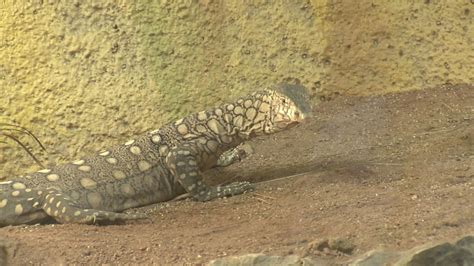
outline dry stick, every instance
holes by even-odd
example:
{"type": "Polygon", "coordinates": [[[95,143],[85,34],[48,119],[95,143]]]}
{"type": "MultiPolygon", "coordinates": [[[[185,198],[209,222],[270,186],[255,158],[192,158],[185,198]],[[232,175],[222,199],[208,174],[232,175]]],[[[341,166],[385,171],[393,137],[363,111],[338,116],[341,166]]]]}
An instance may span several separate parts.
{"type": "Polygon", "coordinates": [[[14,127],[12,128],[6,128],[3,130],[7,130],[20,132],[28,135],[34,139],[41,148],[45,151],[46,151],[46,149],[42,143],[40,141],[32,132],[25,128],[21,126],[5,123],[0,123],[0,127],[5,126],[14,127]]]}
{"type": "Polygon", "coordinates": [[[171,202],[174,201],[178,201],[186,199],[191,197],[192,196],[188,193],[184,193],[186,194],[182,194],[170,200],[171,202]]]}
{"type": "Polygon", "coordinates": [[[14,141],[24,149],[34,160],[37,164],[44,168],[44,166],[42,164],[32,153],[22,142],[15,137],[11,135],[4,133],[0,133],[3,135],[13,140],[14,141]]]}
{"type": "MultiPolygon", "coordinates": [[[[25,128],[21,126],[7,123],[0,123],[0,127],[5,127],[1,129],[4,131],[13,131],[22,133],[27,135],[34,139],[35,141],[40,147],[43,151],[47,152],[46,148],[44,146],[41,142],[32,132],[25,128]],[[8,128],[8,127],[12,127],[13,128],[8,128]]],[[[27,146],[23,144],[20,140],[12,135],[5,133],[0,131],[0,135],[6,136],[14,141],[24,149],[33,159],[39,166],[44,168],[44,165],[36,158],[27,146]]],[[[7,142],[1,141],[0,143],[5,143],[7,142]]]]}
{"type": "Polygon", "coordinates": [[[455,112],[454,108],[453,108],[447,104],[443,102],[442,105],[443,105],[448,108],[451,112],[455,112]]]}
{"type": "MultiPolygon", "coordinates": [[[[300,173],[279,178],[263,181],[255,183],[256,184],[263,184],[278,181],[296,177],[308,174],[313,172],[315,171],[309,171],[301,173],[300,173]]],[[[185,193],[176,197],[169,201],[177,201],[181,200],[192,197],[189,193],[185,193]]],[[[400,166],[404,164],[394,163],[373,162],[368,162],[368,164],[379,165],[385,165],[400,166]]],[[[258,196],[267,198],[275,200],[276,198],[268,196],[263,195],[255,192],[253,192],[254,195],[258,195],[258,196]]],[[[269,203],[262,199],[255,197],[256,199],[266,203],[269,203]]]]}
{"type": "MultiPolygon", "coordinates": [[[[423,135],[428,135],[440,133],[444,133],[458,130],[468,128],[469,126],[470,125],[466,125],[460,124],[462,125],[454,125],[453,128],[449,128],[441,129],[434,131],[426,131],[421,133],[415,134],[414,135],[414,136],[423,135]]],[[[470,117],[469,120],[471,119],[470,117]]]]}
{"type": "Polygon", "coordinates": [[[368,162],[368,164],[375,165],[379,165],[394,166],[401,166],[404,164],[398,163],[391,163],[375,162],[368,162]]]}
{"type": "Polygon", "coordinates": [[[258,184],[263,184],[272,182],[277,181],[283,180],[295,177],[300,176],[314,172],[315,171],[309,171],[301,173],[300,173],[279,178],[268,180],[255,183],[258,184]]]}
{"type": "Polygon", "coordinates": [[[277,198],[269,196],[268,196],[255,192],[251,193],[256,196],[257,196],[270,199],[274,200],[277,198]]]}
{"type": "Polygon", "coordinates": [[[263,199],[258,197],[254,197],[255,199],[261,202],[271,205],[271,203],[263,199]]]}
{"type": "MultiPolygon", "coordinates": [[[[306,172],[293,175],[283,177],[275,179],[260,182],[254,183],[257,184],[262,184],[281,180],[290,178],[307,174],[312,172],[313,171],[310,171],[306,172]]],[[[188,198],[192,197],[191,196],[189,193],[185,193],[176,197],[169,201],[177,201],[182,200],[188,198]]],[[[268,196],[264,196],[271,199],[275,199],[275,198],[268,196]]]]}

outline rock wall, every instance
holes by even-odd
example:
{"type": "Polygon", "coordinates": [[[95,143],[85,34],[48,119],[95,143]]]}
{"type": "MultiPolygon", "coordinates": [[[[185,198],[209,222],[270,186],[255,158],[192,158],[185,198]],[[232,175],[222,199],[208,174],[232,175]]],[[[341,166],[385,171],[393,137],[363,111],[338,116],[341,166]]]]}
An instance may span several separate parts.
{"type": "MultiPolygon", "coordinates": [[[[190,1],[124,1],[113,0],[89,1],[21,1],[3,0],[0,5],[0,121],[13,121],[29,128],[42,140],[55,157],[51,161],[55,162],[73,159],[154,128],[183,115],[262,87],[283,81],[300,82],[312,90],[315,102],[342,94],[369,95],[424,88],[445,83],[474,83],[473,5],[471,1],[458,0],[448,1],[377,1],[305,0],[285,1],[214,1],[210,0],[190,1]]],[[[3,167],[0,177],[37,169],[17,146],[0,144],[0,163],[3,167]]]]}

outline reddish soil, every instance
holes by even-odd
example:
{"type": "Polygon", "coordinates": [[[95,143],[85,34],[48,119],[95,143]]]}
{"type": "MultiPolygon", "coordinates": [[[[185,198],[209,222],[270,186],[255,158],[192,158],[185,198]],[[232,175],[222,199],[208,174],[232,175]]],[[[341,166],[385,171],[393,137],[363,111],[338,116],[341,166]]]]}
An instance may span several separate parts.
{"type": "Polygon", "coordinates": [[[12,265],[37,264],[95,264],[150,263],[165,264],[201,263],[224,256],[261,252],[274,255],[298,254],[311,256],[331,262],[344,262],[371,249],[381,246],[395,250],[403,250],[428,242],[452,240],[474,231],[474,86],[443,86],[442,88],[373,97],[355,97],[341,96],[331,101],[324,102],[315,107],[313,119],[291,130],[251,141],[256,151],[241,162],[227,168],[214,170],[208,175],[212,184],[241,180],[259,182],[255,192],[220,200],[203,203],[186,200],[163,203],[132,211],[148,213],[152,219],[108,226],[64,225],[13,226],[0,228],[0,237],[16,242],[11,261],[12,265]],[[342,238],[351,241],[356,247],[352,255],[335,252],[318,252],[309,248],[312,242],[326,238],[342,238]]]}

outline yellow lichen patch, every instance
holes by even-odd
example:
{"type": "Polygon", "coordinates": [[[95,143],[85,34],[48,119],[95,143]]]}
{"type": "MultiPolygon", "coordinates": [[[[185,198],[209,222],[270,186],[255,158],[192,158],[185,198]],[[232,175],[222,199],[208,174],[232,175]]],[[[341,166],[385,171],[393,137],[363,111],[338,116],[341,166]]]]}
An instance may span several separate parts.
{"type": "Polygon", "coordinates": [[[123,205],[123,208],[132,208],[137,206],[138,204],[139,203],[135,200],[133,199],[129,199],[125,201],[123,205]]]}
{"type": "Polygon", "coordinates": [[[251,107],[252,105],[252,101],[250,100],[246,100],[244,103],[244,107],[247,108],[251,107]]]}
{"type": "Polygon", "coordinates": [[[188,129],[186,125],[185,124],[181,124],[177,126],[177,129],[178,133],[181,133],[179,134],[184,135],[188,133],[188,129]]]}
{"type": "Polygon", "coordinates": [[[235,115],[243,114],[243,110],[244,111],[242,107],[240,106],[236,106],[233,111],[235,115]]]}
{"type": "Polygon", "coordinates": [[[91,170],[91,166],[87,165],[82,165],[78,167],[78,170],[85,172],[89,172],[91,170]]]}
{"type": "Polygon", "coordinates": [[[259,111],[260,109],[260,112],[265,113],[269,111],[270,109],[270,105],[268,103],[264,102],[260,105],[259,111]]]}
{"type": "Polygon", "coordinates": [[[253,120],[255,117],[257,113],[257,111],[253,108],[249,108],[246,112],[246,116],[248,120],[253,120]]]}
{"type": "Polygon", "coordinates": [[[17,182],[13,184],[12,187],[14,189],[21,190],[26,188],[25,184],[18,182],[17,182]]]}
{"type": "Polygon", "coordinates": [[[163,145],[159,147],[159,150],[160,156],[165,156],[168,152],[168,147],[167,145],[163,145]]]}
{"type": "Polygon", "coordinates": [[[216,108],[214,111],[214,113],[218,116],[222,116],[223,112],[222,111],[220,108],[216,108]]]}
{"type": "Polygon", "coordinates": [[[144,176],[143,179],[145,184],[149,186],[156,185],[154,178],[151,176],[144,176]]]}
{"type": "Polygon", "coordinates": [[[126,178],[126,174],[123,172],[119,170],[114,170],[112,173],[113,177],[118,180],[122,180],[122,179],[126,178]]]}
{"type": "Polygon", "coordinates": [[[21,215],[23,212],[23,206],[21,204],[17,204],[15,207],[15,211],[14,209],[16,215],[21,215]]]}
{"type": "Polygon", "coordinates": [[[46,176],[47,180],[51,181],[53,182],[58,180],[59,179],[59,175],[57,174],[50,174],[46,176]]]}
{"type": "Polygon", "coordinates": [[[80,194],[76,191],[72,191],[70,194],[71,198],[75,200],[78,200],[80,198],[80,194]]]}
{"type": "Polygon", "coordinates": [[[123,144],[126,146],[132,145],[135,141],[136,140],[133,139],[129,140],[123,144]]]}
{"type": "Polygon", "coordinates": [[[37,172],[42,173],[46,174],[51,172],[51,169],[44,169],[40,170],[37,172]]]}
{"type": "Polygon", "coordinates": [[[263,121],[265,119],[265,115],[266,114],[262,113],[259,112],[255,118],[254,121],[254,123],[257,123],[263,121]]]}
{"type": "Polygon", "coordinates": [[[231,143],[233,140],[233,138],[229,136],[224,134],[225,135],[220,135],[220,140],[221,138],[222,142],[227,143],[231,143]]]}
{"type": "Polygon", "coordinates": [[[211,140],[209,140],[206,145],[207,145],[207,146],[211,152],[213,152],[217,151],[218,145],[219,144],[215,141],[211,140]]]}
{"type": "Polygon", "coordinates": [[[79,160],[73,161],[72,164],[79,165],[81,165],[85,163],[85,160],[81,159],[79,160]]]}
{"type": "Polygon", "coordinates": [[[207,128],[202,125],[198,124],[200,125],[196,125],[196,129],[199,133],[203,133],[207,132],[207,128]]]}
{"type": "Polygon", "coordinates": [[[143,172],[146,171],[151,168],[151,164],[149,162],[142,160],[138,162],[138,164],[139,170],[143,172]]]}
{"type": "Polygon", "coordinates": [[[111,164],[116,164],[117,163],[117,159],[112,157],[110,157],[106,159],[107,162],[111,164]]]}
{"type": "Polygon", "coordinates": [[[243,124],[243,117],[239,115],[239,116],[234,117],[233,122],[234,126],[238,128],[241,128],[243,124]]]}
{"type": "Polygon", "coordinates": [[[197,116],[198,120],[203,121],[207,119],[207,115],[205,111],[202,111],[198,113],[197,116]]]}
{"type": "Polygon", "coordinates": [[[102,197],[99,193],[95,192],[92,192],[87,194],[87,199],[92,208],[96,209],[100,209],[102,204],[102,197]]]}
{"type": "Polygon", "coordinates": [[[212,119],[207,122],[208,127],[212,130],[211,131],[217,134],[221,134],[221,133],[225,132],[225,130],[223,126],[215,119],[212,119]]]}
{"type": "Polygon", "coordinates": [[[130,152],[136,155],[138,155],[142,152],[141,151],[140,147],[136,146],[131,146],[130,148],[130,152]]]}
{"type": "Polygon", "coordinates": [[[98,154],[101,156],[108,156],[110,153],[110,151],[104,151],[98,154]]]}
{"type": "Polygon", "coordinates": [[[85,177],[80,179],[80,183],[84,188],[89,189],[95,189],[97,186],[97,182],[90,178],[85,177]]]}
{"type": "Polygon", "coordinates": [[[182,118],[180,119],[179,119],[176,121],[175,121],[174,125],[178,125],[182,123],[184,119],[182,118]]]}
{"type": "Polygon", "coordinates": [[[125,195],[123,196],[129,197],[133,196],[135,194],[135,190],[133,188],[130,184],[122,184],[120,187],[120,191],[125,195]]]}
{"type": "Polygon", "coordinates": [[[161,137],[158,135],[153,135],[152,138],[152,142],[156,144],[160,143],[161,141],[161,137]]]}

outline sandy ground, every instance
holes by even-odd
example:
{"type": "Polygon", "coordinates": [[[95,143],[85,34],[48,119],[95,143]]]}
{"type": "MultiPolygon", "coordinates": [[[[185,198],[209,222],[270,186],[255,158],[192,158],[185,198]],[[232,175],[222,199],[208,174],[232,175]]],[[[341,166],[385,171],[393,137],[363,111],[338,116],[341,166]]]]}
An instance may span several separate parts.
{"type": "Polygon", "coordinates": [[[314,107],[314,119],[289,131],[251,141],[256,151],[241,162],[224,169],[212,170],[208,177],[209,182],[216,184],[240,180],[258,182],[257,191],[240,196],[204,203],[187,200],[169,202],[135,210],[148,213],[152,219],[108,226],[58,225],[17,226],[0,228],[0,236],[14,242],[12,265],[62,263],[73,264],[124,263],[167,264],[204,263],[217,257],[261,252],[276,255],[296,254],[313,256],[331,263],[340,263],[380,246],[395,250],[403,250],[428,242],[455,239],[474,230],[474,86],[446,86],[429,90],[363,98],[342,96],[314,107]],[[325,238],[344,238],[356,246],[352,255],[338,252],[318,252],[310,248],[311,244],[325,238]]]}

